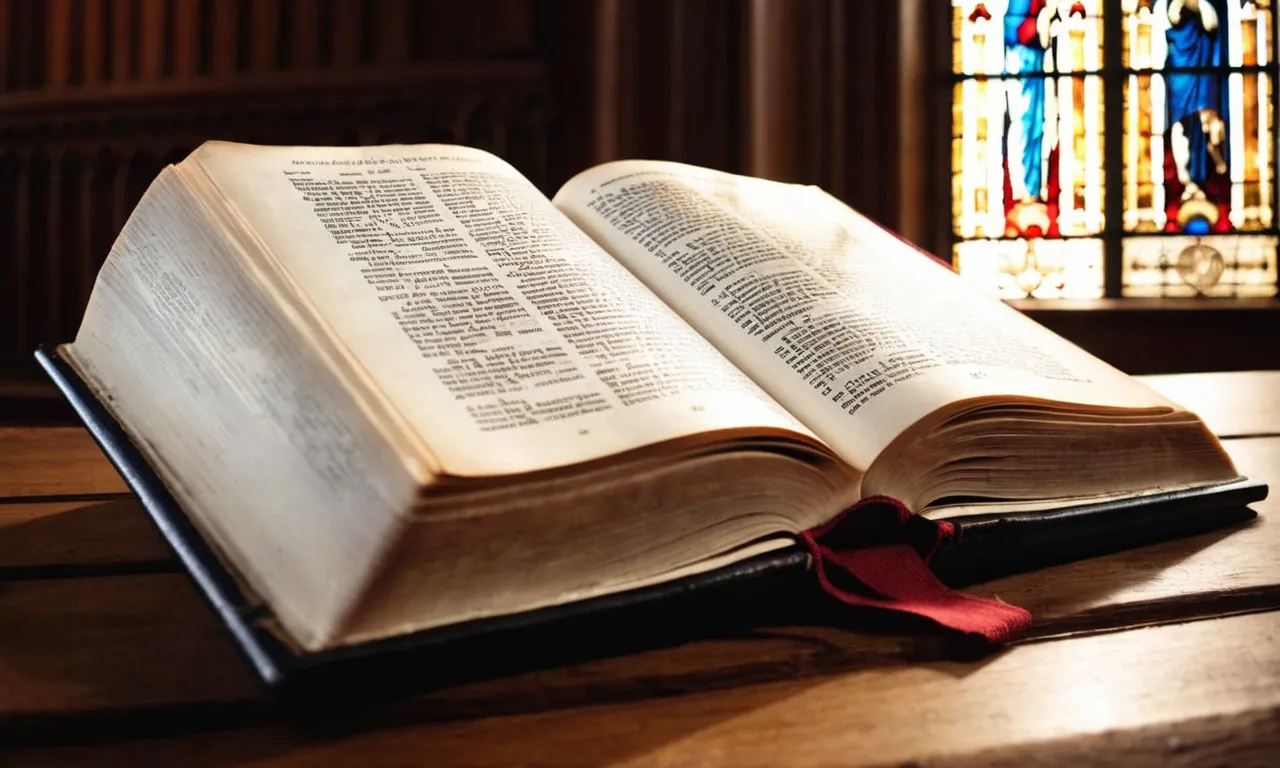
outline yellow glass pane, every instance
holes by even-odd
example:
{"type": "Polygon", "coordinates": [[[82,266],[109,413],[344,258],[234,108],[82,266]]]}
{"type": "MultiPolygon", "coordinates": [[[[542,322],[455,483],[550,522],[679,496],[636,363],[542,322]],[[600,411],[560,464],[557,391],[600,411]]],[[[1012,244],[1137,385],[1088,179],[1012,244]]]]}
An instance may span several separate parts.
{"type": "Polygon", "coordinates": [[[956,0],[952,0],[953,72],[970,75],[999,75],[1052,72],[1067,73],[1096,72],[1102,68],[1102,0],[956,0]]]}
{"type": "Polygon", "coordinates": [[[961,275],[1001,298],[1099,298],[1103,292],[1103,248],[1101,240],[1093,239],[1068,240],[1034,239],[1030,240],[976,240],[957,243],[954,248],[954,261],[961,275]]]}
{"type": "Polygon", "coordinates": [[[1200,295],[1212,297],[1270,297],[1276,295],[1277,279],[1277,238],[1273,236],[1247,235],[1213,235],[1201,237],[1130,237],[1124,241],[1123,295],[1145,297],[1188,297],[1200,295]]]}
{"type": "Polygon", "coordinates": [[[964,79],[955,85],[953,98],[952,179],[953,230],[958,238],[1083,236],[1100,234],[1104,226],[1104,196],[1103,83],[1098,75],[1027,79],[964,79]]]}

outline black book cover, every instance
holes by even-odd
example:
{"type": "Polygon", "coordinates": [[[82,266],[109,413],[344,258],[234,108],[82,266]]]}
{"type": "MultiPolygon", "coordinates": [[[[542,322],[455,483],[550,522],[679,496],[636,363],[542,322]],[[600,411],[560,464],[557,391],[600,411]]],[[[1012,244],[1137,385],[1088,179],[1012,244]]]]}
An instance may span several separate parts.
{"type": "MultiPolygon", "coordinates": [[[[268,610],[244,590],[188,518],[155,471],[99,399],[55,347],[46,346],[35,352],[38,360],[136,496],[259,677],[268,687],[303,700],[315,692],[376,695],[443,686],[686,642],[697,638],[741,632],[755,626],[835,621],[848,626],[852,610],[826,598],[809,569],[809,555],[800,545],[759,556],[709,573],[569,604],[470,622],[318,652],[298,652],[271,631],[268,610]]],[[[1245,505],[1266,498],[1266,484],[1244,480],[1199,489],[1085,505],[1057,511],[955,518],[958,534],[935,553],[930,565],[944,582],[957,587],[996,577],[1210,530],[1255,517],[1245,505]]],[[[927,621],[890,621],[891,631],[928,631],[927,621]]]]}

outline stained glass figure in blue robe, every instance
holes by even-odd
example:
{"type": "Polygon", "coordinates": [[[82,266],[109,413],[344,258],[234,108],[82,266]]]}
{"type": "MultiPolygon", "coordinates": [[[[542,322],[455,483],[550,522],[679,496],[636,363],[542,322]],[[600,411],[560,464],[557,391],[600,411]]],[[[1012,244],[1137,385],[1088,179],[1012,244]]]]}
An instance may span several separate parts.
{"type": "Polygon", "coordinates": [[[1070,15],[1085,16],[1085,9],[1081,3],[1068,0],[1010,0],[1003,20],[1006,85],[1007,124],[1005,137],[1006,185],[1005,191],[1006,237],[1058,237],[1058,108],[1054,76],[1064,70],[1057,46],[1062,44],[1061,28],[1070,15]]]}
{"type": "Polygon", "coordinates": [[[1225,51],[1223,25],[1226,20],[1225,0],[1170,0],[1167,10],[1169,25],[1166,31],[1168,49],[1165,68],[1172,71],[1166,75],[1170,150],[1177,179],[1182,188],[1181,201],[1205,200],[1206,186],[1215,176],[1222,177],[1227,171],[1227,127],[1224,119],[1225,75],[1219,69],[1223,64],[1225,51]],[[1194,71],[1175,71],[1188,68],[1194,71]]]}
{"type": "Polygon", "coordinates": [[[1045,57],[1049,42],[1044,16],[1048,13],[1045,0],[1010,0],[1004,20],[1005,73],[1020,78],[1007,81],[1006,94],[1009,120],[1006,155],[1013,202],[1029,202],[1043,197],[1044,131],[1046,116],[1046,98],[1045,57]]]}

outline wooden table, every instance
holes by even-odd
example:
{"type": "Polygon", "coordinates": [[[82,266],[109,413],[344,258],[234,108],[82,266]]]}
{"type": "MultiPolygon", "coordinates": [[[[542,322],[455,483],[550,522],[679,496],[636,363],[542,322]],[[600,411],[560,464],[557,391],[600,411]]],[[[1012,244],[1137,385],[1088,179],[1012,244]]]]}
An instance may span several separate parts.
{"type": "MultiPolygon", "coordinates": [[[[0,428],[0,706],[0,765],[398,766],[403,765],[839,765],[894,764],[997,765],[1102,763],[1109,765],[1280,765],[1280,502],[1257,504],[1261,519],[1250,525],[1000,580],[976,589],[1031,608],[1037,620],[1031,637],[1005,652],[970,663],[930,660],[935,649],[921,640],[812,627],[775,627],[744,635],[429,693],[308,729],[272,707],[120,481],[81,430],[63,428],[0,428]]],[[[1280,484],[1280,374],[1247,373],[1157,377],[1151,383],[1207,416],[1244,473],[1280,484]]]]}

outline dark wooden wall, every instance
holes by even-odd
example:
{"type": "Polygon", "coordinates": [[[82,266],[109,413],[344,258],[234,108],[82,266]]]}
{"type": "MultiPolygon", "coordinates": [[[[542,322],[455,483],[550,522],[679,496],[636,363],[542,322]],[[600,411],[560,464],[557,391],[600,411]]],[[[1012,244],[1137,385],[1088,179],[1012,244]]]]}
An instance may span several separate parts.
{"type": "Polygon", "coordinates": [[[897,3],[853,3],[842,0],[606,0],[596,5],[593,68],[597,76],[593,104],[594,160],[628,157],[666,158],[782,180],[818,184],[872,217],[895,227],[899,222],[904,145],[901,132],[899,18],[919,0],[897,3]]]}

